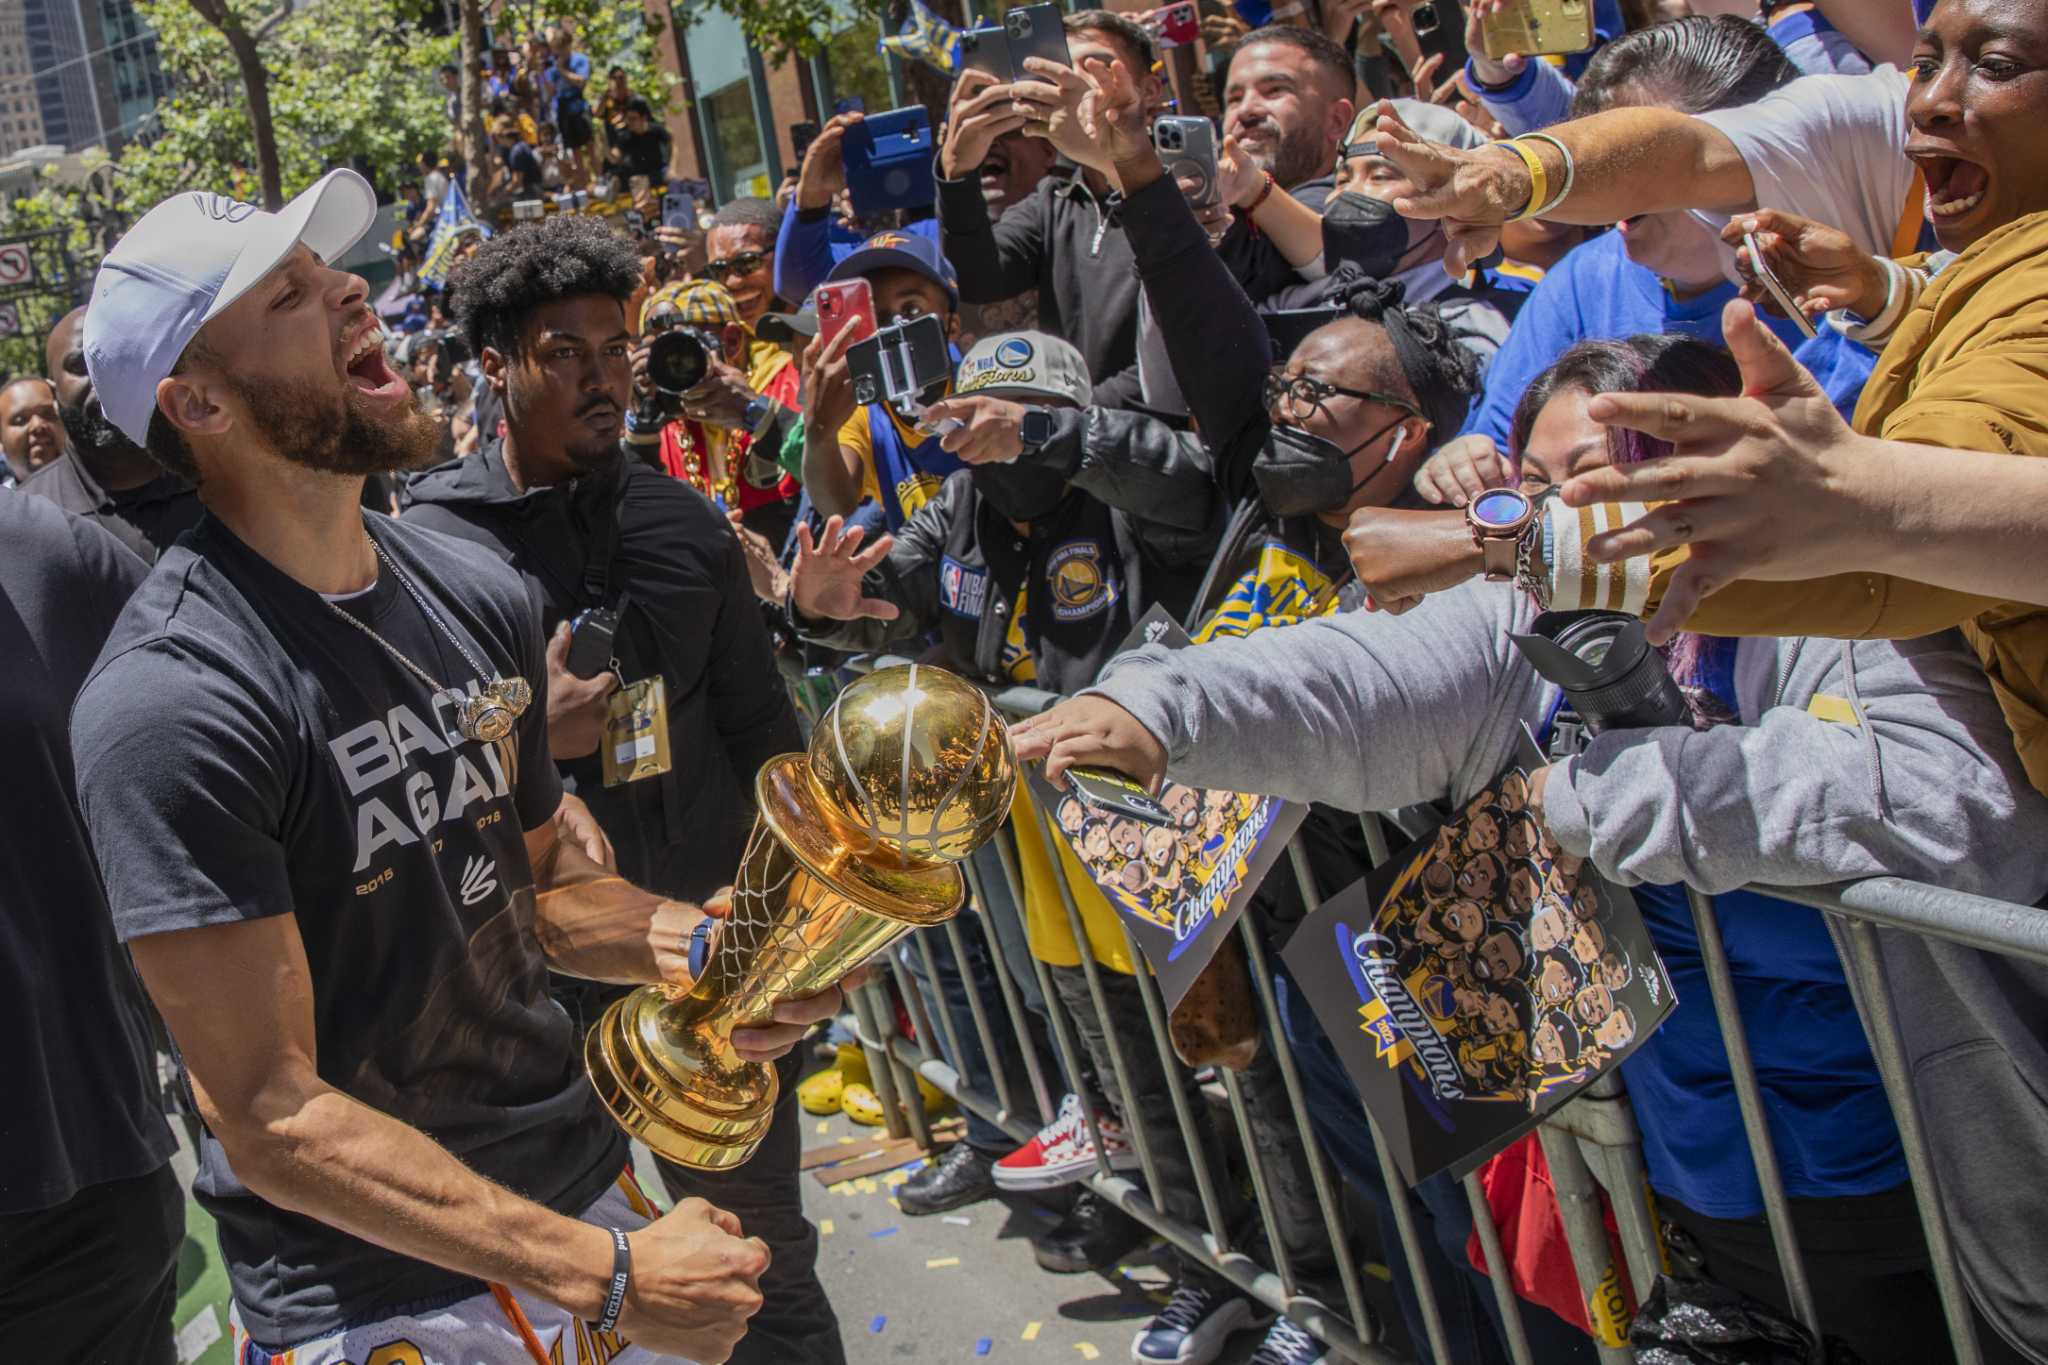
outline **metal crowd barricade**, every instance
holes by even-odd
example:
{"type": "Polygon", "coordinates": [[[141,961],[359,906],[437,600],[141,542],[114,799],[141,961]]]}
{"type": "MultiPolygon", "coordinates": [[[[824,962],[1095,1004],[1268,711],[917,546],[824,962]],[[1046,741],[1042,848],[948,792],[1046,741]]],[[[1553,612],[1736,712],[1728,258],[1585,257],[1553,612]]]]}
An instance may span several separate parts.
{"type": "MultiPolygon", "coordinates": [[[[1346,1359],[1369,1365],[1399,1365],[1412,1359],[1384,1341],[1366,1301],[1335,1167],[1315,1135],[1298,1065],[1281,1020],[1266,947],[1248,914],[1238,924],[1259,1006],[1262,1045],[1272,1049],[1325,1234],[1336,1253],[1337,1303],[1324,1302],[1300,1283],[1270,1206],[1270,1182],[1237,1074],[1217,1067],[1273,1265],[1260,1264],[1233,1236],[1192,1103],[1181,1085],[1170,1086],[1177,1138],[1186,1148],[1202,1210],[1202,1227],[1168,1215],[1154,1201],[1158,1142],[1134,1104],[1123,1117],[1146,1184],[1116,1174],[1101,1151],[1097,1114],[1086,1097],[1078,1038],[1044,961],[1032,961],[1065,1091],[1083,1095],[1086,1123],[1097,1140],[1097,1170],[1086,1182],[1097,1194],[1248,1295],[1291,1318],[1346,1359]]],[[[1818,910],[1830,921],[1866,1017],[1872,1050],[1894,1112],[1957,1365],[1982,1365],[1976,1335],[1877,944],[1876,927],[1887,927],[2048,965],[2048,917],[2034,909],[1892,878],[1851,883],[1751,889],[1818,910]]],[[[890,964],[916,1036],[902,1034],[880,981],[855,994],[856,1018],[891,1133],[932,1145],[916,1082],[919,1077],[1023,1144],[1055,1114],[1055,1091],[1033,1041],[1021,993],[992,929],[986,934],[999,1002],[966,991],[975,1044],[988,1064],[996,1094],[974,1090],[933,1045],[942,1038],[954,1058],[968,1042],[937,993],[938,951],[928,931],[909,941],[923,968],[922,985],[898,955],[890,964]],[[995,1030],[1009,1027],[1026,1075],[1009,1075],[995,1030]]],[[[1641,1303],[1664,1261],[1635,1123],[1618,1076],[1610,1075],[1549,1117],[1538,1129],[1589,1322],[1616,1324],[1626,1284],[1641,1303]],[[1615,1216],[1623,1256],[1617,1264],[1603,1219],[1602,1194],[1615,1216]]],[[[1711,897],[1688,892],[1713,1005],[1728,1053],[1739,1109],[1794,1317],[1820,1329],[1711,897]]],[[[1448,1360],[1446,1318],[1423,1255],[1411,1195],[1370,1115],[1360,1114],[1371,1134],[1400,1245],[1385,1252],[1402,1256],[1418,1299],[1430,1357],[1448,1360]]],[[[1475,1174],[1463,1183],[1513,1365],[1536,1365],[1491,1209],[1475,1174]]],[[[1135,975],[1151,1038],[1105,1037],[1119,1094],[1131,1096],[1129,1048],[1154,1047],[1169,1077],[1178,1071],[1158,984],[1143,969],[1135,975]]],[[[1037,842],[1053,871],[1094,1009],[1107,1015],[1101,974],[1042,810],[1013,834],[1037,842]]],[[[1015,719],[1044,710],[1059,698],[1034,688],[995,692],[997,705],[1015,719]]],[[[1012,848],[996,841],[1010,905],[1025,906],[1024,880],[1012,848]]],[[[1288,852],[1310,910],[1321,898],[1298,835],[1288,852]]],[[[955,920],[939,935],[962,979],[969,980],[962,926],[955,920]]],[[[1602,1365],[1628,1365],[1635,1353],[1613,1334],[1595,1340],[1602,1365]]],[[[1362,821],[1370,858],[1381,863],[1389,849],[1377,816],[1362,821]]],[[[989,906],[979,869],[965,866],[973,900],[989,906]]],[[[1143,961],[1125,929],[1131,960],[1143,961]]]]}

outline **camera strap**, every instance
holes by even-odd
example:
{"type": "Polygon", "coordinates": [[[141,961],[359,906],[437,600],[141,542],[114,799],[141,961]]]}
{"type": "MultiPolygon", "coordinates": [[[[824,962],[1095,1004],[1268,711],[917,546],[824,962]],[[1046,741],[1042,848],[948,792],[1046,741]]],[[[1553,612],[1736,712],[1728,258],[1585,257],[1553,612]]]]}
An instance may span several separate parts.
{"type": "Polygon", "coordinates": [[[585,560],[582,589],[586,605],[612,610],[615,615],[624,613],[626,595],[622,590],[614,601],[613,586],[613,569],[622,532],[623,506],[627,481],[627,471],[623,458],[612,473],[613,486],[606,502],[608,513],[594,541],[593,551],[585,560]]]}

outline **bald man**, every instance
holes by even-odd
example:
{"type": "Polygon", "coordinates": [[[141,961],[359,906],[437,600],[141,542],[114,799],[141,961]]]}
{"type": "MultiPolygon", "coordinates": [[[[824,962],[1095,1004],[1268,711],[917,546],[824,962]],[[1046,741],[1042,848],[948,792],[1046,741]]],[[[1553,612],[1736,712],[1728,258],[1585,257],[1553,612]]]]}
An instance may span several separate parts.
{"type": "Polygon", "coordinates": [[[25,376],[0,387],[0,450],[17,479],[22,479],[59,457],[65,444],[52,384],[37,376],[25,376]]]}
{"type": "MultiPolygon", "coordinates": [[[[85,308],[76,309],[62,319],[50,334],[46,348],[46,365],[54,398],[52,416],[69,436],[68,445],[23,482],[22,490],[43,496],[68,511],[94,521],[149,564],[205,513],[194,487],[166,470],[106,420],[86,368],[82,342],[85,308]]],[[[0,413],[5,413],[5,396],[0,394],[0,413]]]]}

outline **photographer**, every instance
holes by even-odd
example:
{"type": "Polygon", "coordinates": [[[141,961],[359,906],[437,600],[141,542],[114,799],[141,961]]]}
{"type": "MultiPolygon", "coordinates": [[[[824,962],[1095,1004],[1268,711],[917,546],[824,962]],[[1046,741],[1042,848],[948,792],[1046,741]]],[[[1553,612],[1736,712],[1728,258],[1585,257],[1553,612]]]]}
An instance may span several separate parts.
{"type": "MultiPolygon", "coordinates": [[[[802,747],[794,713],[774,664],[739,549],[720,514],[699,493],[620,455],[615,434],[629,386],[623,306],[639,276],[631,247],[593,220],[566,216],[515,229],[489,242],[453,279],[454,306],[490,384],[504,399],[507,434],[479,456],[417,476],[408,521],[480,543],[521,571],[550,635],[546,697],[552,758],[609,839],[619,874],[666,894],[701,900],[731,882],[753,821],[752,777],[767,759],[802,747]],[[657,772],[621,773],[601,750],[618,724],[645,722],[665,730],[671,765],[657,772]],[[636,708],[627,723],[609,705],[621,682],[636,708]]],[[[757,1365],[841,1365],[836,1319],[814,1272],[818,1235],[802,1214],[798,1166],[801,1143],[794,1060],[781,1068],[783,1095],[762,1148],[744,1168],[712,1174],[657,1163],[672,1198],[711,1197],[769,1245],[773,1257],[760,1282],[765,1304],[732,1359],[757,1365]]],[[[558,991],[591,1022],[618,990],[557,982],[558,991]]]]}
{"type": "Polygon", "coordinates": [[[786,351],[753,340],[730,293],[715,283],[695,279],[668,286],[652,295],[642,309],[642,342],[632,351],[634,400],[623,439],[629,451],[740,514],[749,529],[780,545],[794,516],[799,487],[774,461],[800,407],[799,372],[786,351]]]}
{"type": "MultiPolygon", "coordinates": [[[[1563,851],[1630,885],[1677,985],[1678,1010],[1624,1066],[1660,1211],[1686,1234],[1694,1270],[1784,1308],[1784,1292],[1761,1220],[1761,1196],[1734,1113],[1732,1079],[1704,983],[1682,885],[1720,894],[1747,882],[1803,884],[1888,873],[2029,903],[2048,888],[2048,872],[2023,851],[2048,817],[2048,804],[2027,785],[1991,690],[1952,632],[1902,644],[1685,637],[1668,656],[1694,717],[1691,726],[1609,731],[1535,775],[1530,804],[1563,851]]],[[[1356,612],[1171,653],[1151,647],[1111,662],[1096,690],[1014,730],[1019,759],[1048,757],[1047,773],[1104,762],[1155,786],[1161,777],[1378,812],[1427,801],[1457,810],[1510,762],[1524,725],[1547,734],[1559,694],[1505,637],[1528,629],[1536,611],[1522,594],[1470,582],[1403,616],[1356,612]],[[1283,695],[1269,685],[1276,676],[1299,681],[1283,695]]],[[[1871,1365],[1921,1365],[1950,1358],[1896,1131],[1828,931],[1818,914],[1740,892],[1723,900],[1723,925],[1770,1126],[1825,1330],[1842,1336],[1871,1365]]],[[[1521,476],[1531,492],[1601,465],[1660,455],[1660,443],[1602,430],[1586,413],[1593,395],[1617,390],[1732,395],[1740,380],[1727,356],[1684,337],[1581,344],[1530,387],[1515,422],[1521,476]]],[[[1321,1134],[1355,1185],[1375,1190],[1378,1168],[1355,1123],[1357,1100],[1326,1045],[1298,1049],[1321,1134]]],[[[1470,1214],[1455,1184],[1440,1176],[1418,1187],[1445,1259],[1438,1285],[1461,1263],[1470,1214]]],[[[1477,1322],[1492,1302],[1482,1281],[1456,1273],[1477,1322]]],[[[1290,1027],[1315,1028],[1292,988],[1290,1027]]]]}

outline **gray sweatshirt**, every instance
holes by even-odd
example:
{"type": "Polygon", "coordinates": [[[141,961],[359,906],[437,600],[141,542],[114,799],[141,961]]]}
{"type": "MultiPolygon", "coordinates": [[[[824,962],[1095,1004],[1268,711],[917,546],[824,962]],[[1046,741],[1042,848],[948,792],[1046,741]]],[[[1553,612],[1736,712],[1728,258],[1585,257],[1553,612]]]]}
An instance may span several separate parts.
{"type": "MultiPolygon", "coordinates": [[[[1735,666],[1742,725],[1607,733],[1551,778],[1545,813],[1558,842],[1620,882],[1686,883],[1712,893],[1753,881],[1794,886],[1889,874],[2031,906],[2048,890],[2048,802],[2026,781],[1995,698],[1975,657],[1954,631],[1907,642],[1743,639],[1735,666]],[[1815,716],[1815,707],[1855,715],[1854,725],[1815,716]]],[[[1474,580],[1400,616],[1355,612],[1178,651],[1152,647],[1113,659],[1093,691],[1122,705],[1164,742],[1175,778],[1365,811],[1467,799],[1512,759],[1521,722],[1540,727],[1556,695],[1506,638],[1532,621],[1535,609],[1511,589],[1474,580]]],[[[1943,1194],[1973,1300],[2033,1361],[2048,1361],[2048,1151],[2048,969],[1887,929],[1878,933],[1943,1194]]]]}

